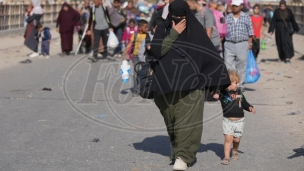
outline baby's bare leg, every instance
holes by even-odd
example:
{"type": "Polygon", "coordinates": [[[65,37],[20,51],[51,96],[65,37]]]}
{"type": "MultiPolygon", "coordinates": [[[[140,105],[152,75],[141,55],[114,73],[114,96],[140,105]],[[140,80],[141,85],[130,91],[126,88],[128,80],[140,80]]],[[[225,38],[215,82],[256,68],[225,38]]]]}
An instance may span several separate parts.
{"type": "Polygon", "coordinates": [[[232,154],[237,153],[238,148],[240,143],[240,138],[234,137],[233,140],[233,147],[232,154]]]}
{"type": "Polygon", "coordinates": [[[231,135],[223,135],[225,136],[224,149],[224,159],[230,159],[230,153],[231,147],[233,140],[233,136],[231,135]]]}

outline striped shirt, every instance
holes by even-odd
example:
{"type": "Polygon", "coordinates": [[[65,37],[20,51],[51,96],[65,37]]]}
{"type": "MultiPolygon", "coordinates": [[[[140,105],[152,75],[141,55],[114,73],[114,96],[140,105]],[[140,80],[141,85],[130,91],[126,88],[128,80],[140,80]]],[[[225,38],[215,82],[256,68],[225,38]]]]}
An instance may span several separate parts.
{"type": "Polygon", "coordinates": [[[235,19],[232,13],[226,16],[226,20],[228,25],[226,38],[225,39],[229,41],[237,42],[241,41],[248,40],[249,36],[253,36],[252,22],[250,17],[248,14],[241,11],[241,13],[236,22],[235,19]]]}

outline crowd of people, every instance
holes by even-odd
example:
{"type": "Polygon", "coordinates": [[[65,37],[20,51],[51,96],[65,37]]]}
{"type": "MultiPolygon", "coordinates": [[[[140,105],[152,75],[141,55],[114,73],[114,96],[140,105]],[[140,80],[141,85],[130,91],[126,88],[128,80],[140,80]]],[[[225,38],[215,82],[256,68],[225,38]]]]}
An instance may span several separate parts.
{"type": "MultiPolygon", "coordinates": [[[[115,0],[111,3],[107,1],[104,4],[102,0],[95,0],[91,3],[90,0],[86,0],[75,9],[67,3],[64,3],[57,19],[56,30],[60,33],[62,50],[61,56],[69,55],[73,48],[73,33],[78,32],[80,41],[87,24],[88,28],[82,41],[82,45],[78,52],[92,55],[91,59],[94,63],[100,59],[106,59],[108,55],[107,43],[108,39],[109,31],[113,31],[118,39],[119,44],[112,54],[114,58],[121,58],[125,48],[129,43],[133,34],[138,32],[138,21],[144,18],[148,23],[148,31],[152,30],[153,21],[158,17],[166,19],[168,14],[169,0],[161,1],[157,4],[153,6],[145,2],[138,3],[137,1],[131,0],[123,2],[120,0],[115,0]],[[103,10],[103,14],[99,11],[103,10]],[[98,14],[95,14],[95,9],[98,14]]],[[[248,28],[252,37],[248,40],[252,47],[253,54],[257,59],[260,49],[260,44],[264,39],[264,27],[269,25],[269,33],[272,34],[276,28],[276,41],[278,49],[280,61],[290,63],[290,58],[294,55],[291,36],[285,35],[284,30],[287,26],[295,32],[299,30],[291,10],[281,8],[282,3],[280,3],[280,10],[275,10],[269,5],[265,5],[263,9],[260,9],[260,5],[256,4],[251,8],[250,4],[245,0],[242,4],[244,4],[240,10],[244,14],[251,13],[250,20],[247,16],[248,23],[252,21],[252,29],[248,28]],[[279,33],[282,26],[278,26],[278,21],[284,21],[280,11],[289,11],[282,14],[289,14],[286,23],[283,27],[283,33],[279,33]],[[284,45],[287,41],[288,45],[284,45]]],[[[232,1],[230,0],[225,3],[222,1],[215,2],[210,0],[208,4],[205,0],[186,0],[190,9],[194,12],[197,19],[204,27],[216,50],[222,53],[222,57],[231,55],[228,49],[225,53],[225,42],[230,42],[231,31],[228,26],[232,20],[229,16],[233,12],[232,1]]],[[[37,57],[43,55],[38,53],[38,42],[42,37],[38,35],[37,28],[34,28],[35,24],[39,22],[43,14],[43,10],[40,5],[40,0],[32,0],[32,4],[26,8],[25,17],[25,24],[26,29],[25,36],[26,40],[25,45],[29,47],[33,52],[29,57],[37,57]],[[34,42],[32,37],[35,38],[34,42]]],[[[133,48],[130,48],[127,54],[128,60],[132,60],[132,55],[133,48]]],[[[229,63],[229,57],[224,58],[229,63]]],[[[232,40],[236,42],[241,40],[232,40]]],[[[242,35],[239,31],[237,34],[242,35]]],[[[233,38],[241,38],[237,36],[233,38]]],[[[226,43],[226,47],[230,44],[226,43]]]]}
{"type": "MultiPolygon", "coordinates": [[[[166,0],[158,4],[154,10],[147,10],[135,1],[127,1],[125,7],[120,0],[114,0],[112,6],[105,5],[102,0],[95,0],[91,5],[89,0],[85,0],[75,11],[69,4],[64,3],[58,16],[56,28],[61,38],[62,56],[69,55],[72,50],[74,32],[78,32],[79,36],[85,35],[84,39],[80,40],[84,48],[82,53],[93,54],[88,58],[93,62],[97,62],[101,59],[106,59],[109,52],[107,45],[110,32],[114,32],[119,42],[118,46],[114,50],[113,56],[124,60],[129,59],[137,69],[138,63],[147,61],[152,58],[158,63],[153,68],[154,76],[151,90],[154,94],[154,101],[165,121],[171,144],[171,160],[174,161],[173,170],[186,170],[187,166],[193,163],[200,144],[203,127],[203,112],[206,93],[213,99],[220,100],[223,110],[224,157],[221,163],[226,166],[230,163],[230,159],[235,160],[239,159],[238,148],[243,133],[244,119],[244,110],[255,113],[255,109],[247,102],[243,93],[246,73],[248,50],[252,50],[256,59],[260,50],[260,43],[264,38],[264,25],[269,22],[269,34],[275,33],[275,37],[280,60],[289,63],[294,54],[292,39],[292,35],[299,30],[292,11],[288,9],[284,0],[280,1],[279,7],[271,15],[272,7],[266,6],[262,11],[257,3],[252,9],[245,0],[237,0],[227,1],[226,5],[221,2],[208,4],[205,0],[166,0]],[[263,10],[268,15],[262,15],[263,10]],[[232,156],[230,154],[232,145],[232,156]]],[[[37,0],[33,0],[33,8],[28,14],[25,45],[35,52],[31,56],[37,56],[38,39],[42,36],[42,56],[49,57],[50,36],[49,28],[40,25],[39,20],[44,13],[37,0]]],[[[137,96],[140,90],[137,75],[134,73],[133,95],[137,96]]]]}

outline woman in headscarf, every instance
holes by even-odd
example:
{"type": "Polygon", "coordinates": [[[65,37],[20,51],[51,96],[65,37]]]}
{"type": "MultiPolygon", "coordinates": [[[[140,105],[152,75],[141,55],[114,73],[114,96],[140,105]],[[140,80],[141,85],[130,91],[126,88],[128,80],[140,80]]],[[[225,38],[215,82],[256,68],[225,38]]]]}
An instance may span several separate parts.
{"type": "Polygon", "coordinates": [[[24,44],[31,50],[34,52],[28,56],[32,57],[38,57],[39,55],[38,50],[38,46],[39,40],[37,37],[38,32],[36,28],[35,27],[39,22],[40,24],[40,20],[43,15],[43,9],[42,9],[40,0],[32,0],[32,4],[31,4],[33,7],[32,11],[30,12],[30,16],[28,17],[26,21],[29,24],[27,24],[24,36],[25,38],[24,44]]]}
{"type": "Polygon", "coordinates": [[[151,51],[154,57],[159,60],[159,64],[154,69],[154,77],[152,89],[154,92],[154,100],[164,119],[171,142],[171,159],[176,161],[172,170],[186,170],[187,166],[193,163],[201,141],[203,121],[203,114],[205,94],[204,86],[213,87],[213,93],[218,89],[227,87],[230,83],[226,67],[223,61],[215,49],[211,41],[208,37],[202,26],[190,10],[187,3],[182,0],[175,0],[170,4],[168,17],[162,24],[158,25],[151,46],[151,51]]]}
{"type": "Polygon", "coordinates": [[[73,48],[73,38],[74,28],[78,22],[80,18],[80,14],[69,5],[70,4],[64,3],[57,19],[57,21],[56,30],[60,33],[61,41],[61,46],[62,52],[61,56],[68,55],[69,55],[73,48]]]}
{"type": "Polygon", "coordinates": [[[294,56],[294,49],[293,45],[292,36],[294,32],[298,32],[300,28],[299,27],[295,20],[293,13],[290,9],[286,7],[286,2],[283,0],[281,0],[279,4],[279,8],[274,11],[274,14],[270,24],[269,30],[268,32],[272,35],[275,30],[275,36],[276,44],[280,60],[286,63],[290,63],[290,59],[294,56]]]}
{"type": "Polygon", "coordinates": [[[135,6],[134,8],[134,2],[131,0],[129,0],[127,6],[124,10],[125,10],[126,17],[127,19],[126,23],[130,23],[129,22],[130,19],[135,19],[133,20],[137,21],[136,18],[139,14],[138,10],[137,10],[135,6]]]}

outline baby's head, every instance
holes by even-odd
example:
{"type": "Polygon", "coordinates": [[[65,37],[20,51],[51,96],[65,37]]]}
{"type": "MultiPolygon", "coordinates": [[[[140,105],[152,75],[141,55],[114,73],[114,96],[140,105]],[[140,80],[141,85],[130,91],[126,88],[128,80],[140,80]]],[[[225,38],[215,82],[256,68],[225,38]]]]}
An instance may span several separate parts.
{"type": "Polygon", "coordinates": [[[229,77],[230,77],[231,84],[228,88],[227,86],[227,90],[232,91],[230,90],[235,91],[237,89],[239,84],[240,78],[239,74],[235,71],[233,70],[228,70],[229,77]]]}

